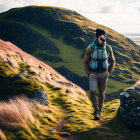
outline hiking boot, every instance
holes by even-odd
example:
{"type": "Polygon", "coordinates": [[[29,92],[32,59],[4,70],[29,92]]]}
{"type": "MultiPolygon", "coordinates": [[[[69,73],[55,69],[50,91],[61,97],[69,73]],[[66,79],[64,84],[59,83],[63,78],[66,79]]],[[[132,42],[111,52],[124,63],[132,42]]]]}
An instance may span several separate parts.
{"type": "Polygon", "coordinates": [[[102,113],[102,109],[100,107],[99,112],[99,116],[102,117],[103,116],[102,113]]]}
{"type": "Polygon", "coordinates": [[[94,120],[99,120],[100,118],[99,114],[99,110],[95,109],[94,116],[94,120]]]}

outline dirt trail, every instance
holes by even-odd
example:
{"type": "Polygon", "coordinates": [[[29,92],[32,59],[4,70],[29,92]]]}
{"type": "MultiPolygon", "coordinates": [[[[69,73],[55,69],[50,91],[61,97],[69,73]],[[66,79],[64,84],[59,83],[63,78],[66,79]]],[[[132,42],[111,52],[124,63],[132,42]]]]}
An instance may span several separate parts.
{"type": "Polygon", "coordinates": [[[100,120],[97,120],[98,123],[103,127],[107,127],[107,125],[100,120]]]}
{"type": "Polygon", "coordinates": [[[60,122],[55,128],[56,132],[62,132],[61,136],[63,140],[80,140],[80,137],[79,136],[75,134],[75,135],[68,133],[70,132],[65,132],[64,128],[64,124],[65,124],[69,121],[65,118],[63,118],[60,122]],[[64,132],[64,133],[63,134],[63,132],[64,132]]]}
{"type": "MultiPolygon", "coordinates": [[[[59,133],[60,133],[60,135],[62,138],[62,140],[81,140],[80,136],[76,134],[70,134],[70,133],[65,131],[64,127],[64,123],[65,124],[69,121],[65,118],[63,118],[55,128],[55,131],[59,133]]],[[[100,125],[103,127],[108,128],[110,131],[110,127],[109,129],[106,124],[100,120],[97,120],[97,121],[99,124],[100,125]]],[[[62,110],[62,113],[66,113],[66,111],[64,110],[62,110]]]]}
{"type": "Polygon", "coordinates": [[[67,121],[64,117],[60,122],[55,128],[56,131],[59,132],[64,132],[64,128],[63,127],[65,123],[66,125],[67,121]]]}

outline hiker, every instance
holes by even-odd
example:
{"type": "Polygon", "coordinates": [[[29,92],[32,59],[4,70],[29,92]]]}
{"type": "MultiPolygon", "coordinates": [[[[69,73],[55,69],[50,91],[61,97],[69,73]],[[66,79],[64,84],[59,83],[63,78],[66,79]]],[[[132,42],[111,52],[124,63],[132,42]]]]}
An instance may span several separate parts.
{"type": "Polygon", "coordinates": [[[84,67],[85,71],[88,76],[89,80],[90,96],[93,108],[95,109],[94,114],[94,118],[95,120],[99,120],[102,115],[102,111],[103,105],[105,98],[105,90],[106,88],[109,75],[113,72],[115,65],[115,58],[111,46],[106,43],[106,33],[104,30],[100,29],[96,29],[96,38],[93,42],[93,43],[89,45],[86,49],[86,51],[84,59],[84,67]],[[96,91],[97,86],[98,86],[99,94],[99,98],[96,91]]]}

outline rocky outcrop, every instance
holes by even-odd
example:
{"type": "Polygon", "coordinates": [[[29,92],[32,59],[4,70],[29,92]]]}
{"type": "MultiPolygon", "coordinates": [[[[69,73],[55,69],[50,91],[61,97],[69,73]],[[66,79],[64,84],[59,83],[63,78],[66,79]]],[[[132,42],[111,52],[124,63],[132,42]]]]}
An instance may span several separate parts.
{"type": "Polygon", "coordinates": [[[123,91],[120,95],[120,101],[119,114],[121,118],[127,125],[135,127],[140,128],[140,79],[134,86],[127,89],[123,91]]]}
{"type": "Polygon", "coordinates": [[[33,95],[32,93],[31,99],[36,101],[40,103],[40,104],[47,105],[49,104],[48,96],[47,95],[43,89],[36,91],[33,95]]]}

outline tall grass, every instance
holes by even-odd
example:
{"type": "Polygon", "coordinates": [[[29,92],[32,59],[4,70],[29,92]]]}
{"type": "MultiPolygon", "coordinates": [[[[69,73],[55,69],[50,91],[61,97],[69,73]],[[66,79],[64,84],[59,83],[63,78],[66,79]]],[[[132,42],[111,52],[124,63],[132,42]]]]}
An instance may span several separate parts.
{"type": "Polygon", "coordinates": [[[32,111],[34,110],[33,105],[30,101],[30,104],[27,99],[27,98],[24,97],[24,98],[15,97],[14,99],[10,99],[9,102],[4,102],[3,100],[0,104],[0,123],[1,121],[0,125],[1,127],[10,129],[17,125],[22,125],[27,127],[28,125],[28,121],[32,122],[33,123],[35,121],[33,116],[32,111]]]}
{"type": "Polygon", "coordinates": [[[7,140],[7,139],[5,135],[1,129],[0,130],[0,139],[3,140],[7,140]]]}
{"type": "MultiPolygon", "coordinates": [[[[37,118],[38,117],[43,115],[45,111],[52,110],[47,106],[45,106],[40,104],[35,101],[32,100],[28,98],[23,95],[19,96],[16,96],[8,100],[7,102],[3,101],[0,102],[0,139],[5,140],[7,139],[5,133],[4,135],[4,131],[14,131],[20,128],[23,132],[26,131],[30,137],[30,138],[35,139],[36,139],[36,136],[32,133],[31,129],[33,126],[39,129],[39,122],[37,118]]],[[[25,139],[25,135],[24,133],[24,137],[25,139]]]]}

